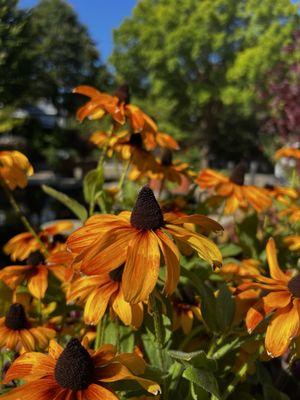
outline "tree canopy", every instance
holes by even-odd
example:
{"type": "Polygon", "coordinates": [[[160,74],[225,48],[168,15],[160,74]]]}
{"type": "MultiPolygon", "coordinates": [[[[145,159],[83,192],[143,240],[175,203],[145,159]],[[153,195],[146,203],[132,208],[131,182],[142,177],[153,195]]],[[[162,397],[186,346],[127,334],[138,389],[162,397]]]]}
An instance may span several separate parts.
{"type": "Polygon", "coordinates": [[[0,0],[0,104],[17,104],[23,96],[28,92],[28,83],[32,70],[32,64],[29,50],[30,42],[30,34],[28,13],[17,8],[18,0],[0,0]]]}
{"type": "Polygon", "coordinates": [[[259,102],[258,90],[263,87],[266,73],[277,63],[282,55],[281,48],[291,40],[292,34],[299,23],[297,5],[288,0],[250,0],[246,1],[226,0],[140,0],[135,8],[131,17],[126,19],[114,33],[115,48],[111,60],[120,79],[128,82],[137,96],[146,107],[148,102],[154,104],[150,111],[166,121],[172,122],[164,125],[177,133],[181,131],[188,143],[208,143],[211,149],[221,152],[226,148],[230,157],[238,151],[243,152],[255,143],[258,130],[256,117],[252,115],[259,102]]]}

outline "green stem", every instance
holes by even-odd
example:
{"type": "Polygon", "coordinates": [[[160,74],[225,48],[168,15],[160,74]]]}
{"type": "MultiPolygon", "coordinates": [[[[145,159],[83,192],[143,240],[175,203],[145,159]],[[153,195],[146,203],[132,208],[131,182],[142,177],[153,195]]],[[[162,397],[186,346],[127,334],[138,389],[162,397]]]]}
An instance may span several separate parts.
{"type": "Polygon", "coordinates": [[[124,167],[118,183],[118,189],[121,191],[123,187],[128,170],[131,162],[131,157],[126,163],[124,167]]]}
{"type": "Polygon", "coordinates": [[[163,329],[161,315],[159,311],[154,292],[150,296],[150,302],[153,314],[153,318],[155,333],[156,340],[158,347],[159,361],[159,365],[163,375],[162,386],[163,386],[162,391],[162,399],[167,400],[168,396],[166,377],[167,371],[165,360],[164,352],[163,335],[163,329]]]}
{"type": "Polygon", "coordinates": [[[103,344],[104,334],[106,322],[106,315],[104,315],[102,319],[98,322],[96,332],[96,336],[95,340],[94,349],[97,350],[103,344]]]}
{"type": "Polygon", "coordinates": [[[41,299],[37,299],[37,311],[39,322],[41,323],[43,322],[42,309],[42,303],[41,299]]]}
{"type": "Polygon", "coordinates": [[[120,352],[120,322],[118,317],[116,317],[115,321],[116,337],[116,344],[117,352],[120,352]]]}
{"type": "Polygon", "coordinates": [[[34,237],[40,245],[46,256],[50,255],[49,254],[49,253],[43,242],[42,242],[40,238],[33,228],[25,215],[24,215],[16,201],[11,191],[7,188],[6,184],[2,181],[1,180],[1,185],[12,207],[18,216],[25,227],[34,237]]]}
{"type": "Polygon", "coordinates": [[[102,169],[106,154],[108,147],[108,143],[114,132],[114,125],[112,124],[108,132],[107,140],[105,145],[102,150],[100,158],[98,162],[98,166],[97,167],[98,169],[102,169]]]}
{"type": "Polygon", "coordinates": [[[229,333],[221,335],[217,340],[215,336],[212,339],[212,343],[207,354],[208,357],[213,357],[216,349],[217,349],[217,347],[221,345],[226,337],[229,335],[227,334],[229,333]]]}
{"type": "Polygon", "coordinates": [[[228,386],[221,398],[221,400],[226,400],[234,391],[237,385],[243,377],[247,372],[248,368],[248,363],[245,363],[240,369],[233,380],[232,381],[228,386]]]}
{"type": "Polygon", "coordinates": [[[161,182],[159,192],[159,196],[158,196],[160,200],[163,190],[164,190],[165,178],[163,178],[161,182]]]}
{"type": "Polygon", "coordinates": [[[237,373],[236,373],[235,377],[229,385],[223,394],[221,398],[221,400],[227,400],[229,396],[233,393],[235,389],[238,384],[246,374],[250,363],[255,361],[264,351],[264,347],[262,345],[258,352],[256,352],[251,356],[248,359],[241,367],[237,373]]]}

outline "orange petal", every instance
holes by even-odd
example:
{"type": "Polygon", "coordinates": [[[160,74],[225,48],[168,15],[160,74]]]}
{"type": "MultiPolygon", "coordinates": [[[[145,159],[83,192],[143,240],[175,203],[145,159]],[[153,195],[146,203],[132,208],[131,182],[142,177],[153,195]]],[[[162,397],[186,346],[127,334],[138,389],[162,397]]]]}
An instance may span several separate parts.
{"type": "Polygon", "coordinates": [[[175,290],[177,286],[179,279],[180,275],[179,252],[177,247],[171,239],[165,234],[161,230],[157,230],[156,233],[160,240],[159,243],[166,265],[167,269],[167,273],[165,285],[164,290],[167,296],[170,296],[175,290]]]}
{"type": "Polygon", "coordinates": [[[36,268],[37,271],[33,276],[28,279],[28,288],[31,294],[38,299],[42,299],[45,295],[48,285],[48,271],[47,267],[40,265],[36,268]]]}
{"type": "Polygon", "coordinates": [[[288,348],[291,341],[298,333],[299,329],[299,300],[297,299],[292,303],[294,304],[283,308],[279,309],[272,318],[272,319],[267,329],[265,341],[266,350],[271,357],[278,357],[284,354],[288,348]]]}
{"type": "Polygon", "coordinates": [[[103,316],[106,310],[109,301],[112,295],[117,289],[118,285],[117,282],[110,282],[102,287],[94,289],[88,297],[85,305],[84,312],[84,320],[86,324],[96,325],[103,316]]]}
{"type": "Polygon", "coordinates": [[[101,386],[94,384],[90,384],[92,385],[89,385],[88,389],[82,391],[83,396],[82,399],[87,400],[94,400],[98,399],[105,400],[118,400],[119,398],[113,392],[108,389],[101,386]]]}
{"type": "Polygon", "coordinates": [[[131,242],[128,248],[127,261],[124,270],[122,280],[122,288],[125,301],[132,303],[138,303],[142,301],[146,301],[153,290],[156,284],[158,278],[160,262],[160,252],[157,238],[154,233],[150,231],[140,232],[131,242]]]}
{"type": "Polygon", "coordinates": [[[282,272],[278,264],[275,242],[274,242],[273,238],[270,238],[267,244],[266,249],[267,258],[269,266],[270,272],[271,277],[275,279],[280,280],[284,282],[287,282],[289,278],[282,272]]]}
{"type": "Polygon", "coordinates": [[[279,308],[283,308],[285,307],[290,303],[291,299],[291,294],[287,291],[278,291],[280,292],[275,291],[277,292],[272,292],[263,297],[263,302],[265,306],[271,309],[279,308]]]}

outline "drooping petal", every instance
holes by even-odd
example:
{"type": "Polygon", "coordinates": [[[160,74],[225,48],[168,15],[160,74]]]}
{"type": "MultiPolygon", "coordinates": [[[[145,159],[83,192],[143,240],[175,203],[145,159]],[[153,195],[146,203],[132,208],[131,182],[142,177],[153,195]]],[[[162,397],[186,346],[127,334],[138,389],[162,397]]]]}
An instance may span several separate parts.
{"type": "Polygon", "coordinates": [[[199,256],[208,262],[215,267],[220,267],[222,264],[222,256],[220,251],[214,242],[209,239],[203,235],[189,231],[181,227],[175,225],[167,224],[164,229],[177,239],[189,244],[193,249],[197,251],[199,256]]]}
{"type": "Polygon", "coordinates": [[[136,231],[131,228],[118,228],[120,229],[112,230],[102,237],[102,239],[93,244],[93,246],[87,249],[86,253],[82,254],[83,261],[82,262],[81,269],[84,273],[89,275],[100,274],[111,271],[111,270],[115,269],[124,263],[126,258],[127,252],[128,244],[136,235],[136,231]]]}
{"type": "Polygon", "coordinates": [[[34,337],[30,332],[29,330],[25,329],[24,329],[20,331],[21,340],[25,351],[29,352],[34,350],[35,348],[35,341],[34,337]]]}
{"type": "Polygon", "coordinates": [[[274,242],[273,238],[270,238],[267,244],[266,249],[267,258],[269,266],[270,272],[271,277],[278,280],[285,282],[287,282],[289,279],[282,271],[279,266],[277,258],[275,242],[274,242]]]}
{"type": "Polygon", "coordinates": [[[103,316],[107,307],[109,301],[112,295],[117,289],[117,282],[110,282],[104,286],[99,288],[94,289],[88,297],[85,304],[84,313],[84,320],[86,324],[96,325],[103,316]]]}
{"type": "Polygon", "coordinates": [[[108,365],[97,372],[97,378],[102,382],[113,382],[123,380],[134,380],[138,382],[142,387],[150,393],[157,395],[156,394],[160,393],[160,386],[156,383],[150,380],[133,375],[128,368],[120,363],[115,363],[108,365]]]}
{"type": "Polygon", "coordinates": [[[48,356],[44,354],[35,352],[28,352],[30,353],[25,353],[18,357],[13,363],[6,373],[3,383],[6,384],[13,380],[22,379],[29,381],[29,380],[41,378],[41,377],[53,374],[54,364],[48,356]]]}
{"type": "Polygon", "coordinates": [[[287,306],[291,301],[291,292],[290,294],[287,290],[285,291],[275,291],[270,293],[263,297],[263,302],[266,307],[271,308],[283,308],[287,306]]]}
{"type": "Polygon", "coordinates": [[[40,299],[44,298],[48,285],[48,268],[42,265],[39,265],[36,269],[37,271],[33,276],[29,278],[28,283],[28,288],[30,292],[35,298],[40,299]]]}
{"type": "Polygon", "coordinates": [[[189,223],[199,225],[206,233],[213,232],[222,231],[223,227],[217,222],[210,218],[203,215],[200,215],[196,214],[194,215],[189,215],[177,218],[175,218],[170,221],[172,224],[179,225],[189,223]]]}
{"type": "Polygon", "coordinates": [[[114,400],[118,400],[119,398],[110,390],[99,385],[94,384],[90,384],[92,385],[89,385],[88,389],[82,391],[83,399],[86,400],[114,400]]]}
{"type": "Polygon", "coordinates": [[[132,321],[132,305],[124,300],[124,298],[122,290],[119,290],[118,294],[116,296],[113,301],[112,306],[113,309],[118,316],[125,325],[131,325],[132,321]]]}
{"type": "Polygon", "coordinates": [[[299,324],[299,300],[295,299],[292,305],[279,309],[272,318],[271,322],[268,326],[266,334],[265,343],[266,349],[269,355],[273,357],[278,357],[285,353],[292,339],[298,334],[300,322],[299,324]]]}
{"type": "Polygon", "coordinates": [[[165,234],[160,230],[156,230],[156,234],[160,240],[159,239],[159,243],[166,265],[167,269],[167,273],[165,285],[164,290],[167,296],[170,296],[175,290],[177,286],[179,279],[180,275],[179,252],[177,247],[171,239],[165,234]]]}
{"type": "Polygon", "coordinates": [[[122,288],[125,301],[132,303],[138,303],[142,301],[146,301],[154,288],[158,278],[160,262],[160,252],[157,238],[153,232],[149,231],[144,232],[142,231],[130,242],[128,249],[127,259],[124,270],[122,280],[122,288]]]}

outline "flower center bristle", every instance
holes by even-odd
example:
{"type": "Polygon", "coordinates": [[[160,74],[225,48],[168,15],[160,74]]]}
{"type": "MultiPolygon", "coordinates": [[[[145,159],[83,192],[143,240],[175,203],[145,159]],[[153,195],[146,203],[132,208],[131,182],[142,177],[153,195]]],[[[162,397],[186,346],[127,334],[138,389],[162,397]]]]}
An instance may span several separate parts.
{"type": "Polygon", "coordinates": [[[38,265],[43,263],[45,259],[43,255],[40,251],[34,251],[36,252],[32,252],[27,259],[26,263],[28,264],[26,265],[38,266],[38,265]]]}
{"type": "Polygon", "coordinates": [[[66,388],[77,391],[86,389],[92,382],[94,373],[94,364],[87,350],[83,347],[78,339],[71,339],[64,350],[59,357],[56,363],[54,374],[56,381],[62,388],[66,388]]]}
{"type": "Polygon", "coordinates": [[[171,150],[169,149],[163,149],[161,156],[161,164],[164,166],[171,166],[173,163],[173,154],[171,150]]]}
{"type": "Polygon", "coordinates": [[[300,298],[300,274],[298,274],[289,281],[287,285],[288,289],[293,296],[297,298],[300,298]]]}
{"type": "Polygon", "coordinates": [[[129,104],[130,102],[130,94],[129,85],[126,83],[125,83],[118,88],[115,93],[115,96],[119,98],[120,102],[120,103],[129,104]]]}
{"type": "Polygon", "coordinates": [[[10,307],[6,315],[5,320],[5,326],[10,329],[13,330],[22,330],[27,328],[28,327],[28,323],[25,312],[24,308],[21,304],[17,303],[13,303],[10,307]]]}
{"type": "Polygon", "coordinates": [[[246,172],[246,167],[244,163],[243,162],[239,162],[241,163],[237,164],[235,168],[234,168],[230,177],[230,180],[234,183],[241,186],[244,185],[245,176],[246,172]]]}
{"type": "Polygon", "coordinates": [[[126,264],[122,264],[121,266],[109,272],[109,275],[112,280],[116,282],[121,282],[124,269],[125,265],[126,264]]]}
{"type": "Polygon", "coordinates": [[[134,208],[133,208],[130,221],[132,226],[138,229],[147,230],[154,230],[158,229],[164,225],[164,221],[162,212],[160,207],[155,197],[153,192],[150,187],[146,185],[140,191],[137,198],[134,208]]]}

